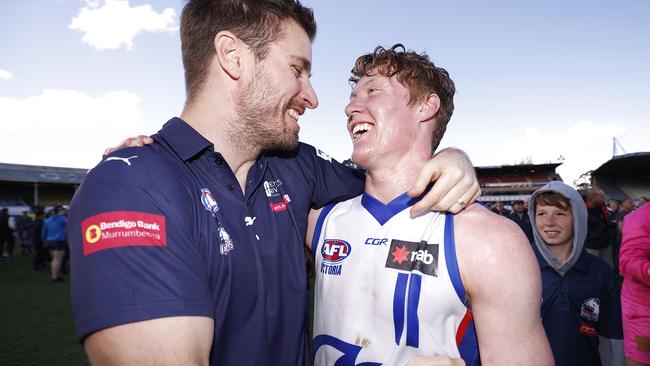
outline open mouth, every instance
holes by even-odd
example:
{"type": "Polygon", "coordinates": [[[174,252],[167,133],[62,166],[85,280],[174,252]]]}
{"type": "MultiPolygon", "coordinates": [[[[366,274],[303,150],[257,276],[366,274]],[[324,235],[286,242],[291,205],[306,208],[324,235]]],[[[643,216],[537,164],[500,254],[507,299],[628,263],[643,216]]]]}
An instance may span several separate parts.
{"type": "Polygon", "coordinates": [[[292,118],[297,122],[300,116],[300,113],[296,110],[292,108],[289,108],[287,111],[287,112],[291,118],[292,118]]]}
{"type": "Polygon", "coordinates": [[[352,129],[352,137],[353,141],[357,139],[362,135],[369,131],[374,127],[372,124],[368,123],[360,123],[355,125],[352,129]]]}

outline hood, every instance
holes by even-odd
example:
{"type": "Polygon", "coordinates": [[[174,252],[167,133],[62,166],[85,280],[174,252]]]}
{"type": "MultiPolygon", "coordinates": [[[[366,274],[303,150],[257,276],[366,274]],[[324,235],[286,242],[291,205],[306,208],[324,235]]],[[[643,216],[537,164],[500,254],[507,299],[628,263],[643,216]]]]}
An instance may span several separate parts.
{"type": "Polygon", "coordinates": [[[583,249],[585,240],[587,235],[587,210],[582,198],[576,190],[569,186],[559,181],[553,181],[533,193],[530,199],[528,212],[533,230],[534,240],[534,244],[542,256],[551,267],[562,276],[569,271],[578,259],[583,249]],[[573,234],[573,246],[571,254],[566,262],[562,263],[552,254],[547,245],[538,233],[535,221],[535,210],[536,206],[535,199],[537,195],[551,191],[561,194],[569,200],[572,208],[574,233],[573,234]]]}

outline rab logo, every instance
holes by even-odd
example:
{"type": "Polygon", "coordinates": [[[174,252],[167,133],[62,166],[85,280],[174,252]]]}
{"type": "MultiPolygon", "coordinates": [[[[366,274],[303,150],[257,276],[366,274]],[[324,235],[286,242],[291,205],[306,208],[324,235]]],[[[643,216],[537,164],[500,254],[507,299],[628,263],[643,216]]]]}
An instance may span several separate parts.
{"type": "Polygon", "coordinates": [[[407,271],[418,271],[426,275],[437,277],[438,263],[438,258],[439,244],[429,244],[424,241],[418,242],[411,242],[393,239],[390,246],[388,256],[384,267],[407,271]]]}
{"type": "Polygon", "coordinates": [[[82,221],[81,228],[84,256],[103,250],[120,247],[135,246],[167,246],[166,235],[166,220],[164,216],[132,211],[113,211],[92,216],[82,221]]]}
{"type": "Polygon", "coordinates": [[[345,241],[333,239],[325,239],[323,244],[321,248],[321,252],[322,256],[324,262],[328,264],[336,264],[341,262],[349,256],[351,251],[351,245],[345,241]]]}

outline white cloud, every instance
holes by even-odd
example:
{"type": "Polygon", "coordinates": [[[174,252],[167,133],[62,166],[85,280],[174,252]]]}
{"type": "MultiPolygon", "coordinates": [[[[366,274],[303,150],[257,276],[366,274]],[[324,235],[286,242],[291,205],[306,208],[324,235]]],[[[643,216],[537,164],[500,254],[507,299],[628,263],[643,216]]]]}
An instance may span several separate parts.
{"type": "Polygon", "coordinates": [[[138,95],[125,91],[112,91],[100,96],[93,97],[79,91],[50,89],[43,91],[40,95],[22,99],[7,97],[0,97],[0,128],[3,138],[0,147],[0,161],[12,163],[90,168],[100,160],[103,151],[106,147],[115,145],[127,137],[145,133],[143,115],[138,106],[140,99],[138,95]]]}
{"type": "Polygon", "coordinates": [[[13,74],[10,72],[3,69],[0,69],[0,80],[8,80],[13,78],[13,74]]]}
{"type": "Polygon", "coordinates": [[[152,9],[151,5],[130,6],[128,0],[106,0],[103,6],[99,6],[99,0],[86,0],[87,7],[82,8],[78,16],[72,19],[69,29],[78,30],[84,33],[82,41],[91,45],[99,50],[116,49],[124,46],[128,49],[133,49],[133,40],[136,35],[143,32],[171,32],[177,30],[176,19],[176,11],[172,8],[167,8],[160,13],[152,9]]]}
{"type": "Polygon", "coordinates": [[[501,146],[496,156],[489,158],[494,161],[508,162],[512,164],[519,162],[526,157],[531,157],[533,163],[557,162],[560,156],[564,157],[564,162],[557,170],[565,182],[570,184],[583,173],[597,168],[612,157],[612,137],[620,137],[626,133],[626,128],[617,123],[596,123],[588,121],[581,121],[569,126],[565,130],[555,133],[533,128],[526,129],[524,135],[515,137],[508,140],[501,146]]]}

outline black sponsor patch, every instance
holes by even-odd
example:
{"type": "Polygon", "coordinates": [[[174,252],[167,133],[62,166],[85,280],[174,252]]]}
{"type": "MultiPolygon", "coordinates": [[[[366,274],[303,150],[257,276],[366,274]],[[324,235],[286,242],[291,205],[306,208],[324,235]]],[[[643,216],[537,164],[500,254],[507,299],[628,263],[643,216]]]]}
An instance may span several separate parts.
{"type": "Polygon", "coordinates": [[[406,271],[418,271],[426,275],[437,277],[438,269],[438,260],[439,244],[429,244],[425,241],[417,242],[412,242],[394,239],[391,242],[388,255],[386,261],[385,267],[406,271]]]}

